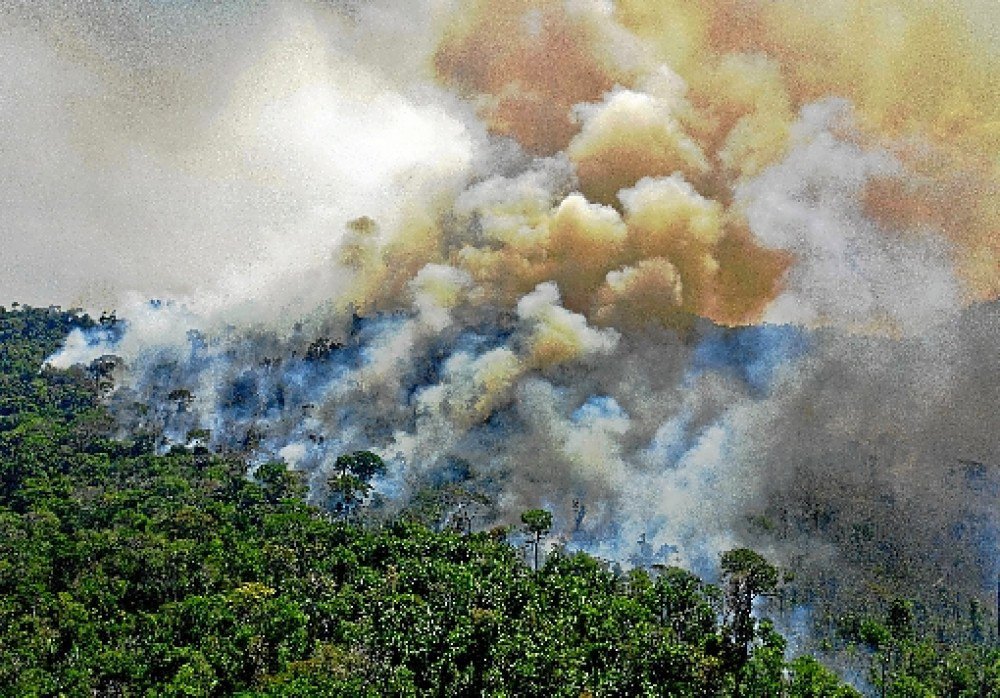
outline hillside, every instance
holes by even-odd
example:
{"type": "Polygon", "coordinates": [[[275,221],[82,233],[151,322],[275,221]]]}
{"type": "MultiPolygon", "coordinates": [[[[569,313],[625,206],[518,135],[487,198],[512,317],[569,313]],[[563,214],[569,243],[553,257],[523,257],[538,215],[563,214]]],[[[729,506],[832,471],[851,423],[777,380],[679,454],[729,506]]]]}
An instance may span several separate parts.
{"type": "MultiPolygon", "coordinates": [[[[581,696],[848,696],[856,694],[811,658],[784,659],[786,643],[768,620],[752,621],[747,599],[773,590],[778,573],[750,550],[730,556],[721,586],[712,586],[679,568],[636,569],[626,574],[587,554],[553,551],[536,573],[509,541],[509,529],[478,533],[429,527],[426,512],[410,509],[390,522],[368,522],[362,513],[338,516],[305,503],[302,481],[281,463],[264,463],[247,476],[247,464],[236,455],[221,456],[199,446],[155,454],[148,436],[108,439],[113,424],[97,400],[94,372],[40,368],[71,328],[93,326],[92,319],[51,309],[20,308],[0,313],[0,469],[0,695],[180,695],[311,696],[402,695],[581,696]]],[[[917,636],[905,602],[891,609],[886,622],[865,618],[858,627],[858,652],[871,654],[872,677],[892,696],[1000,696],[1000,652],[976,644],[946,648],[917,636]]]]}

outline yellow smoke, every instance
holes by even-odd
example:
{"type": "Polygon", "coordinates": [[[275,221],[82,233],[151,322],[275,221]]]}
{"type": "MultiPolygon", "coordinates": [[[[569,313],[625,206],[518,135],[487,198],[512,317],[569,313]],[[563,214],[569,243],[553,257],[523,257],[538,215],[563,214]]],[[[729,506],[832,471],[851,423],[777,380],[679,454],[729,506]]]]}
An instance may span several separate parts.
{"type": "Polygon", "coordinates": [[[599,9],[597,2],[566,3],[559,0],[475,0],[453,20],[434,58],[435,67],[444,82],[480,99],[483,114],[491,128],[498,133],[515,137],[525,147],[538,154],[551,154],[563,149],[577,129],[571,114],[573,105],[596,100],[618,83],[630,81],[634,70],[623,57],[620,44],[625,34],[614,36],[611,24],[599,9]]]}
{"type": "Polygon", "coordinates": [[[994,48],[984,44],[969,27],[971,22],[1000,23],[1000,5],[993,4],[991,16],[978,16],[958,3],[942,3],[929,0],[821,0],[807,4],[785,0],[717,0],[706,3],[689,0],[622,0],[616,4],[616,17],[676,70],[689,85],[689,99],[696,113],[706,116],[694,129],[703,147],[716,155],[718,164],[738,177],[754,173],[782,153],[784,136],[799,106],[829,95],[848,97],[873,144],[888,148],[920,177],[914,182],[877,182],[867,202],[869,213],[884,222],[902,227],[929,227],[943,231],[956,245],[956,260],[972,297],[994,298],[1000,295],[1000,236],[998,232],[1000,176],[1000,65],[994,48]]]}
{"type": "MultiPolygon", "coordinates": [[[[781,276],[791,259],[759,248],[733,204],[734,188],[787,154],[790,129],[803,105],[828,96],[846,97],[853,104],[866,145],[888,149],[901,161],[908,178],[873,181],[864,203],[866,212],[888,228],[939,230],[953,242],[955,261],[971,297],[992,298],[1000,296],[1000,61],[972,32],[963,6],[923,0],[821,0],[806,4],[789,0],[619,0],[613,4],[583,0],[480,0],[456,17],[442,39],[433,62],[441,80],[474,100],[492,132],[512,137],[533,154],[564,153],[574,165],[582,197],[568,199],[553,209],[535,199],[530,212],[507,200],[506,211],[481,211],[493,245],[463,249],[451,259],[507,303],[546,280],[557,281],[568,307],[602,323],[620,317],[615,299],[635,305],[636,289],[647,288],[670,306],[728,323],[754,322],[779,289],[781,276]],[[639,184],[644,181],[674,182],[672,193],[639,204],[639,184]]],[[[674,311],[652,312],[669,323],[674,311]]]]}
{"type": "Polygon", "coordinates": [[[709,166],[703,151],[686,132],[679,118],[688,110],[679,88],[672,94],[663,96],[621,89],[616,89],[606,95],[604,102],[598,105],[582,105],[576,110],[583,127],[570,143],[567,153],[576,166],[583,193],[590,199],[608,204],[615,203],[618,192],[631,186],[646,176],[666,176],[679,172],[696,179],[708,171],[709,166]]]}
{"type": "Polygon", "coordinates": [[[467,246],[454,255],[453,262],[483,287],[492,289],[496,301],[509,306],[544,281],[554,281],[561,292],[565,307],[602,326],[633,326],[651,321],[682,326],[685,316],[700,315],[729,325],[753,321],[779,289],[781,276],[788,263],[786,256],[755,245],[740,219],[731,215],[719,202],[700,195],[679,173],[665,178],[647,178],[618,194],[620,210],[589,202],[579,194],[572,194],[544,212],[533,206],[515,213],[509,201],[482,201],[474,211],[486,225],[492,245],[481,247],[467,246]]]}

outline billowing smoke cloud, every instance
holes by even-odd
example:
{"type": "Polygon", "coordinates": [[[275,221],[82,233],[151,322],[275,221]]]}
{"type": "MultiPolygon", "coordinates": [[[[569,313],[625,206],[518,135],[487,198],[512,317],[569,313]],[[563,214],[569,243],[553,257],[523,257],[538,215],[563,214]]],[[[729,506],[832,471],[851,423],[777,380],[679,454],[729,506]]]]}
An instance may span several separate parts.
{"type": "Polygon", "coordinates": [[[867,151],[836,137],[834,127],[850,128],[844,105],[834,102],[811,105],[793,129],[793,147],[787,158],[738,190],[744,198],[751,229],[763,243],[793,252],[797,262],[787,275],[782,293],[772,302],[764,317],[771,321],[874,329],[879,327],[916,334],[958,311],[962,290],[949,262],[947,242],[925,230],[901,231],[887,230],[865,215],[863,205],[865,188],[873,179],[905,176],[901,164],[885,152],[867,151]]]}
{"type": "MultiPolygon", "coordinates": [[[[378,65],[365,64],[351,49],[355,31],[347,20],[321,8],[283,4],[205,8],[140,2],[4,4],[1,49],[4,53],[0,198],[4,209],[4,291],[16,301],[119,305],[121,293],[134,290],[145,296],[190,296],[189,302],[230,312],[252,299],[254,320],[266,309],[276,316],[293,305],[317,305],[356,284],[348,267],[336,265],[335,254],[347,222],[367,214],[382,223],[373,244],[386,245],[402,218],[418,218],[461,185],[470,170],[479,137],[461,107],[426,84],[415,89],[399,85],[378,65]]],[[[386,34],[374,21],[368,28],[380,39],[386,34]]]]}
{"type": "Polygon", "coordinates": [[[949,588],[977,594],[996,567],[996,422],[998,295],[996,58],[965,25],[963,10],[925,2],[830,0],[809,5],[779,1],[513,0],[464,3],[313,3],[150,10],[142,0],[114,7],[11,6],[2,50],[17,58],[1,86],[17,98],[4,102],[3,195],[8,214],[4,283],[25,300],[116,303],[124,323],[71,337],[52,363],[63,366],[117,354],[116,389],[107,397],[125,430],[283,460],[308,475],[317,501],[335,457],[346,450],[373,448],[392,465],[377,489],[397,508],[427,485],[460,484],[496,503],[475,525],[512,522],[523,508],[545,505],[556,513],[555,538],[623,561],[685,563],[709,572],[725,546],[753,542],[816,583],[846,586],[877,578],[923,592],[945,577],[949,588]]]}

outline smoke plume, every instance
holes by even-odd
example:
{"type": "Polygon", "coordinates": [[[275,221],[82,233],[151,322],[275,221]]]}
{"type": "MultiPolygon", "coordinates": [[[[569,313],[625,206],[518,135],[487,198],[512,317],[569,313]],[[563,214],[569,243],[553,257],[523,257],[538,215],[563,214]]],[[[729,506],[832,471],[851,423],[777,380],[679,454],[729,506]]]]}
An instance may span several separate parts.
{"type": "Polygon", "coordinates": [[[161,441],[246,451],[306,473],[317,502],[338,454],[371,448],[391,465],[375,489],[396,510],[427,486],[458,484],[493,501],[476,526],[515,522],[522,509],[542,505],[556,513],[554,539],[628,563],[680,562],[708,572],[725,546],[752,543],[836,595],[874,579],[917,594],[940,583],[980,596],[997,568],[997,340],[1000,329],[999,58],[981,27],[998,20],[990,3],[941,4],[923,0],[707,0],[539,0],[247,3],[204,6],[132,0],[122,3],[7,3],[2,26],[0,193],[5,212],[2,281],[5,294],[22,301],[117,309],[121,323],[73,334],[51,363],[61,367],[117,355],[115,389],[106,397],[125,431],[148,432],[161,441]]]}

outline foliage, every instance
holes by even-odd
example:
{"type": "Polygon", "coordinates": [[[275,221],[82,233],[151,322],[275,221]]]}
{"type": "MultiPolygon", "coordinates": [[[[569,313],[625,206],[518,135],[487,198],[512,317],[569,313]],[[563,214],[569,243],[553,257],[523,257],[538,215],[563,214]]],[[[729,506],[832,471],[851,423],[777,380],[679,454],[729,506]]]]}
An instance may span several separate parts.
{"type": "MultiPolygon", "coordinates": [[[[554,551],[533,575],[502,534],[469,532],[466,526],[429,527],[418,520],[400,519],[376,525],[306,505],[302,480],[281,462],[260,463],[249,476],[241,458],[178,446],[157,455],[147,434],[117,440],[97,398],[107,377],[103,371],[56,371],[40,367],[71,327],[93,325],[89,317],[23,307],[0,316],[0,696],[573,696],[826,696],[841,698],[854,694],[812,659],[785,662],[785,642],[769,623],[719,621],[718,590],[677,567],[621,574],[590,555],[554,551]]],[[[999,674],[997,653],[969,662],[956,654],[941,668],[925,656],[914,638],[901,636],[906,617],[899,614],[890,631],[896,657],[905,652],[907,674],[894,681],[947,681],[963,697],[999,674]]],[[[731,597],[742,599],[773,589],[769,565],[757,555],[738,551],[722,559],[731,597]]],[[[372,453],[344,455],[335,477],[356,479],[362,488],[385,467],[372,453]]],[[[552,526],[549,513],[525,512],[524,522],[538,543],[552,526]]]]}
{"type": "Polygon", "coordinates": [[[869,679],[877,694],[886,698],[901,698],[945,696],[957,698],[1000,698],[1000,648],[988,646],[974,637],[964,643],[941,641],[932,634],[919,632],[913,602],[903,599],[896,599],[890,602],[881,616],[870,616],[845,625],[842,632],[846,640],[857,642],[867,654],[869,679]]]}
{"type": "Polygon", "coordinates": [[[384,462],[378,455],[368,451],[359,451],[352,453],[341,454],[335,461],[335,472],[327,480],[329,495],[328,508],[342,517],[354,513],[371,491],[372,487],[370,480],[375,477],[384,473],[386,469],[384,462]]]}
{"type": "Polygon", "coordinates": [[[534,563],[533,568],[537,573],[539,566],[539,549],[542,537],[547,535],[552,525],[552,516],[550,512],[540,509],[532,509],[522,513],[521,520],[525,527],[534,537],[532,541],[534,563]]]}
{"type": "Polygon", "coordinates": [[[752,615],[754,602],[757,597],[771,594],[775,591],[778,581],[778,571],[759,554],[752,550],[744,548],[738,548],[722,553],[720,564],[726,596],[726,624],[735,653],[733,660],[737,667],[742,667],[749,659],[751,644],[755,636],[755,622],[752,615]]]}

